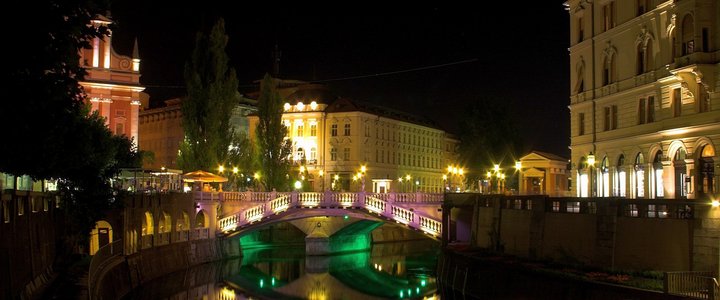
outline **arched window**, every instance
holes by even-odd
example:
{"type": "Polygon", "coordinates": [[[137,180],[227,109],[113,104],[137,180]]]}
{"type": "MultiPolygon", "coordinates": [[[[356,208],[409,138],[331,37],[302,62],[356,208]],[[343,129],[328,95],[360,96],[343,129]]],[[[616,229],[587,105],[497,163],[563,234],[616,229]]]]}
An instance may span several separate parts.
{"type": "Polygon", "coordinates": [[[645,63],[646,63],[645,56],[645,48],[642,42],[637,45],[636,52],[636,74],[638,75],[642,74],[646,72],[646,68],[645,63]]]}
{"type": "Polygon", "coordinates": [[[688,14],[684,18],[682,22],[682,30],[681,28],[682,35],[681,39],[682,43],[682,56],[694,53],[695,48],[694,37],[694,21],[692,15],[688,14]]]}
{"type": "Polygon", "coordinates": [[[607,85],[612,82],[610,81],[612,80],[611,75],[612,69],[611,71],[611,66],[612,60],[610,57],[606,57],[603,64],[603,72],[602,76],[603,80],[603,85],[607,85]]]}
{"type": "Polygon", "coordinates": [[[615,180],[614,186],[615,190],[615,196],[626,197],[626,175],[625,166],[624,155],[621,154],[618,159],[615,176],[614,180],[615,180]]]}
{"type": "Polygon", "coordinates": [[[663,172],[662,159],[663,153],[660,149],[656,154],[652,164],[653,170],[653,179],[652,183],[654,187],[653,189],[654,197],[657,198],[663,198],[664,196],[663,172]]]}
{"type": "Polygon", "coordinates": [[[645,197],[645,191],[644,187],[645,181],[645,171],[644,173],[645,165],[644,167],[645,162],[644,157],[642,153],[638,153],[635,160],[634,169],[634,188],[635,198],[641,198],[645,197]]]}
{"type": "Polygon", "coordinates": [[[189,230],[190,226],[189,216],[187,213],[183,211],[182,214],[182,218],[177,221],[177,231],[185,231],[189,230]]]}
{"type": "Polygon", "coordinates": [[[158,224],[158,233],[162,233],[171,232],[172,230],[172,222],[171,218],[169,214],[163,211],[160,216],[160,218],[158,224]]]}
{"type": "Polygon", "coordinates": [[[698,186],[697,190],[699,194],[699,196],[712,194],[714,191],[714,184],[713,180],[714,176],[714,162],[713,158],[716,154],[712,145],[708,144],[708,145],[703,146],[699,160],[698,165],[698,186]]]}
{"type": "Polygon", "coordinates": [[[146,211],[144,215],[145,216],[143,220],[142,229],[141,235],[144,236],[149,235],[153,235],[154,233],[154,224],[152,212],[146,211]]]}
{"type": "Polygon", "coordinates": [[[686,152],[683,148],[679,148],[675,153],[673,161],[673,165],[675,176],[675,198],[686,198],[688,193],[687,189],[687,185],[686,181],[688,180],[685,161],[686,157],[686,152]]]}
{"type": "Polygon", "coordinates": [[[196,227],[203,228],[207,228],[209,225],[208,219],[204,210],[200,210],[197,214],[195,220],[196,227]]]}

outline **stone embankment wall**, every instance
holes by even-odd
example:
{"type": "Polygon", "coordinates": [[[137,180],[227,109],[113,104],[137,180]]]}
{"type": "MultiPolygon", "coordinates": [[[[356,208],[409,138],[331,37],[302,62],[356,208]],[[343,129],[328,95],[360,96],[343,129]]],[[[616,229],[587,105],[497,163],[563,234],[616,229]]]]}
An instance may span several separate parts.
{"type": "Polygon", "coordinates": [[[206,263],[217,261],[223,258],[223,240],[207,239],[172,244],[146,249],[129,256],[118,256],[111,262],[107,263],[103,269],[97,273],[94,286],[90,290],[93,299],[119,299],[131,292],[134,288],[171,273],[183,270],[206,263]]]}

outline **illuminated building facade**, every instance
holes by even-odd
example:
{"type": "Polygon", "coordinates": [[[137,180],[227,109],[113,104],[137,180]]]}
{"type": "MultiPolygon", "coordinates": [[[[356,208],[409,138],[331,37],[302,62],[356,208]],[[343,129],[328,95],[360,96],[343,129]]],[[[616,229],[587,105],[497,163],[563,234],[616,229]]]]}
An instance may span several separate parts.
{"type": "Polygon", "coordinates": [[[718,190],[716,162],[720,162],[716,154],[720,139],[720,0],[661,1],[657,0],[603,1],[571,0],[566,3],[570,16],[570,88],[571,139],[573,178],[573,193],[581,197],[674,198],[701,198],[712,195],[718,190]]]}
{"type": "MultiPolygon", "coordinates": [[[[457,140],[429,121],[406,113],[348,99],[332,97],[323,86],[288,80],[277,80],[279,94],[285,103],[282,119],[288,130],[288,138],[292,141],[294,172],[307,169],[309,185],[316,191],[332,189],[350,191],[394,192],[442,192],[446,183],[443,177],[447,167],[455,161],[457,140]]],[[[260,119],[255,115],[250,115],[250,137],[255,137],[255,128],[260,119]]]]}
{"type": "MultiPolygon", "coordinates": [[[[86,69],[87,73],[84,80],[80,82],[86,93],[93,112],[97,111],[105,120],[106,124],[112,132],[118,135],[124,135],[130,138],[137,144],[138,140],[138,119],[141,105],[147,107],[148,97],[142,92],[145,88],[140,85],[140,63],[137,42],[135,42],[132,57],[120,55],[115,52],[112,46],[112,34],[103,38],[94,38],[90,43],[93,48],[81,50],[80,64],[86,69]]],[[[109,25],[111,21],[104,16],[92,21],[93,26],[109,25]]]]}
{"type": "MultiPolygon", "coordinates": [[[[143,161],[144,167],[151,169],[160,169],[164,167],[171,169],[177,169],[177,160],[179,147],[184,138],[184,132],[182,126],[182,119],[181,98],[173,98],[165,101],[165,106],[141,111],[139,117],[139,130],[140,134],[139,143],[140,150],[152,152],[155,159],[143,161]]],[[[248,129],[249,125],[247,115],[257,111],[253,100],[241,97],[236,105],[233,109],[230,120],[230,125],[234,128],[235,132],[243,132],[248,133],[248,129]]]]}

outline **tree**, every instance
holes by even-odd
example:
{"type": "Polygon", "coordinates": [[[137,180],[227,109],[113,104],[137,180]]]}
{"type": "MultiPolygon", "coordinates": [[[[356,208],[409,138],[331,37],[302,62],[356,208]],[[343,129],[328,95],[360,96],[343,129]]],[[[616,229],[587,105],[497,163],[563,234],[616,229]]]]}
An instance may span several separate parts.
{"type": "Polygon", "coordinates": [[[182,102],[183,124],[185,139],[179,150],[178,164],[183,170],[211,170],[227,162],[235,134],[230,125],[230,118],[233,107],[239,102],[238,83],[235,70],[229,66],[229,58],[225,51],[228,39],[225,30],[224,19],[219,19],[208,33],[199,32],[196,37],[196,44],[190,60],[185,65],[185,78],[188,95],[182,102]]]}
{"type": "Polygon", "coordinates": [[[260,179],[267,189],[288,190],[290,181],[288,175],[290,164],[289,157],[291,154],[291,145],[289,140],[284,138],[287,134],[287,129],[282,122],[282,116],[283,110],[281,98],[275,87],[275,82],[267,73],[261,83],[261,89],[258,101],[258,112],[259,122],[257,126],[257,137],[258,159],[263,173],[260,179]]]}
{"type": "Polygon", "coordinates": [[[44,20],[33,26],[18,26],[8,33],[8,38],[22,47],[9,47],[7,70],[6,84],[14,88],[7,90],[10,101],[4,101],[0,114],[0,126],[5,129],[2,135],[5,144],[0,150],[0,171],[16,176],[29,175],[35,180],[58,179],[63,206],[70,217],[70,226],[64,227],[68,234],[78,242],[86,236],[96,221],[102,217],[106,210],[117,204],[117,192],[112,189],[109,182],[121,167],[138,167],[140,154],[133,147],[133,143],[125,137],[113,135],[105,125],[104,119],[97,114],[90,114],[86,99],[86,95],[79,84],[86,73],[80,64],[80,49],[90,47],[89,41],[107,34],[107,28],[88,26],[92,19],[105,12],[108,5],[101,1],[71,0],[67,1],[15,2],[15,9],[22,11],[33,11],[35,17],[44,20]]]}
{"type": "MultiPolygon", "coordinates": [[[[514,165],[514,161],[523,150],[523,145],[514,121],[514,117],[510,112],[508,103],[495,99],[483,99],[483,101],[478,101],[471,104],[464,110],[464,114],[459,121],[461,130],[459,152],[462,163],[470,168],[471,173],[465,176],[473,181],[484,176],[484,171],[492,168],[494,164],[514,165]]],[[[513,179],[510,175],[507,179],[513,179]]]]}

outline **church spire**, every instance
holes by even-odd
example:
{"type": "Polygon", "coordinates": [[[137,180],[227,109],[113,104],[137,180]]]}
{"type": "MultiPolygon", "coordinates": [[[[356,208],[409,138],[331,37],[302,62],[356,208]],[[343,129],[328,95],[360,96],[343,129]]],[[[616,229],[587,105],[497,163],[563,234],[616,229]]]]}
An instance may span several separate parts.
{"type": "Polygon", "coordinates": [[[137,36],[134,41],[134,44],[132,56],[133,59],[139,59],[139,52],[137,36]]]}
{"type": "Polygon", "coordinates": [[[272,76],[276,78],[278,78],[280,74],[280,66],[281,52],[277,43],[276,42],[272,56],[273,61],[272,72],[272,76]]]}

